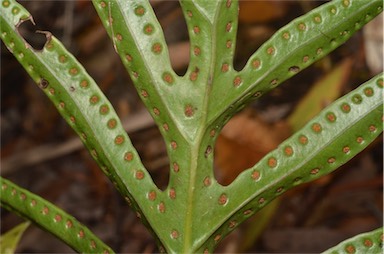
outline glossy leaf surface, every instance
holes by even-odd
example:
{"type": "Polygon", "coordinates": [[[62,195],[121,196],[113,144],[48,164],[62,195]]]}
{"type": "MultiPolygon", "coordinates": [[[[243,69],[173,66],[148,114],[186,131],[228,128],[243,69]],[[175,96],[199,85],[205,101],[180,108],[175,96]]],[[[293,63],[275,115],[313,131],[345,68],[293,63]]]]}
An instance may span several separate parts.
{"type": "Polygon", "coordinates": [[[94,5],[141,98],[155,120],[165,140],[170,161],[170,176],[169,185],[165,191],[160,191],[155,185],[140,160],[111,105],[92,79],[68,51],[54,37],[47,33],[47,43],[42,51],[33,50],[17,32],[19,24],[29,19],[29,15],[20,5],[10,0],[2,0],[2,40],[53,102],[63,116],[80,137],[102,169],[157,237],[161,251],[176,253],[214,252],[214,248],[229,232],[280,194],[301,183],[311,181],[336,169],[361,151],[382,132],[382,76],[375,77],[354,91],[333,103],[299,131],[251,168],[244,172],[230,186],[222,186],[216,182],[213,173],[213,150],[218,133],[233,114],[298,72],[329,53],[344,42],[366,23],[382,11],[382,1],[364,1],[336,0],[321,6],[292,22],[281,29],[254,53],[243,70],[237,71],[232,67],[236,41],[238,2],[234,0],[219,1],[181,0],[181,7],[187,23],[190,40],[190,63],[185,76],[178,76],[171,68],[168,51],[161,27],[148,0],[93,0],[94,5]]]}

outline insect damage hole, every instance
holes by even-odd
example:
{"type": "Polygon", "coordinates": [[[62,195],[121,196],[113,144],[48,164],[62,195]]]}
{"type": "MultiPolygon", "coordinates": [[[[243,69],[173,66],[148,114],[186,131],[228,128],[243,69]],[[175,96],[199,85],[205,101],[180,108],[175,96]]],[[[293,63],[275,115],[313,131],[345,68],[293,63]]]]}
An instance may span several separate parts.
{"type": "Polygon", "coordinates": [[[31,16],[26,19],[18,21],[20,22],[16,25],[17,32],[23,37],[23,38],[25,42],[25,46],[28,48],[32,48],[37,51],[41,51],[51,40],[51,33],[46,31],[38,30],[36,28],[35,23],[32,17],[33,16],[31,16]]]}
{"type": "Polygon", "coordinates": [[[48,87],[49,83],[46,79],[42,78],[41,78],[38,84],[38,86],[42,89],[46,89],[48,87]]]}

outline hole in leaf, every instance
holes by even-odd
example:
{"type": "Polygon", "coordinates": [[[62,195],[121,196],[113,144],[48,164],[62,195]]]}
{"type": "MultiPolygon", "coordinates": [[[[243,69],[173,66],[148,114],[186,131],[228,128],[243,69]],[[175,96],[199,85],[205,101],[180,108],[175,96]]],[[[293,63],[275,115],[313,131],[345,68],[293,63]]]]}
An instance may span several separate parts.
{"type": "Polygon", "coordinates": [[[43,49],[46,44],[50,41],[50,36],[52,35],[48,32],[37,30],[34,22],[31,16],[29,19],[25,20],[20,20],[20,21],[16,26],[17,30],[19,33],[23,38],[27,44],[35,50],[39,51],[43,49]]]}

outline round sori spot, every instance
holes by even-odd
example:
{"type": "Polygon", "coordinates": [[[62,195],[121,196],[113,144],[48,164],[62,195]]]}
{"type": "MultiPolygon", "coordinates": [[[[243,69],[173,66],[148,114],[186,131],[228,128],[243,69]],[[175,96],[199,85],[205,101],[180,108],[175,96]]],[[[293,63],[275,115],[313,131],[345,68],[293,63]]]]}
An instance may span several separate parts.
{"type": "Polygon", "coordinates": [[[124,160],[128,161],[132,161],[134,157],[133,153],[131,152],[126,152],[124,155],[124,160]]]}
{"type": "Polygon", "coordinates": [[[226,32],[230,32],[232,28],[232,22],[228,22],[226,25],[226,29],[225,27],[226,32]]]}
{"type": "Polygon", "coordinates": [[[170,144],[172,149],[175,150],[177,148],[177,144],[176,141],[171,141],[171,143],[170,144]]]}
{"type": "Polygon", "coordinates": [[[348,0],[343,0],[343,4],[346,8],[347,7],[350,5],[350,1],[348,0]]]}
{"type": "Polygon", "coordinates": [[[375,125],[370,125],[368,129],[369,129],[370,132],[375,132],[377,129],[375,125]]]}
{"type": "Polygon", "coordinates": [[[373,242],[369,239],[365,239],[364,241],[364,245],[369,248],[370,247],[374,246],[373,245],[373,242]]]}
{"type": "Polygon", "coordinates": [[[144,27],[144,33],[149,35],[153,33],[154,31],[154,26],[151,24],[146,24],[144,27]]]}
{"type": "Polygon", "coordinates": [[[278,79],[273,79],[270,83],[271,86],[274,87],[278,85],[278,79]]]}
{"type": "Polygon", "coordinates": [[[313,168],[310,172],[310,174],[315,175],[319,172],[319,168],[313,168]]]}
{"type": "Polygon", "coordinates": [[[313,19],[316,23],[320,23],[322,20],[320,15],[315,15],[313,19]]]}
{"type": "Polygon", "coordinates": [[[171,199],[175,199],[176,197],[176,190],[174,188],[170,188],[169,192],[169,196],[171,199]]]}
{"type": "Polygon", "coordinates": [[[78,233],[78,237],[80,238],[84,238],[85,236],[85,234],[83,230],[80,230],[78,233]]]}
{"type": "Polygon", "coordinates": [[[142,91],[141,89],[141,95],[145,98],[147,98],[149,95],[147,91],[143,89],[142,91]]]}
{"type": "Polygon", "coordinates": [[[201,54],[201,50],[200,47],[196,46],[195,46],[193,51],[195,56],[199,56],[201,54]]]}
{"type": "Polygon", "coordinates": [[[351,254],[355,253],[356,251],[355,247],[353,245],[349,244],[345,247],[345,249],[346,253],[351,254]]]}
{"type": "Polygon", "coordinates": [[[306,26],[305,23],[299,23],[298,26],[299,30],[304,31],[306,30],[306,26]]]}
{"type": "Polygon", "coordinates": [[[351,110],[351,108],[349,104],[347,103],[343,103],[341,106],[341,110],[346,113],[349,113],[351,110]]]}
{"type": "Polygon", "coordinates": [[[379,79],[378,79],[376,83],[379,88],[383,88],[383,79],[381,78],[379,79]]]}
{"type": "Polygon", "coordinates": [[[116,145],[120,145],[124,143],[125,139],[123,135],[118,135],[117,137],[116,135],[114,142],[116,145]]]}
{"type": "Polygon", "coordinates": [[[232,41],[230,40],[229,39],[226,43],[226,48],[228,48],[228,49],[232,47],[232,41]]]}
{"type": "Polygon", "coordinates": [[[44,206],[42,210],[41,209],[41,213],[44,215],[47,215],[49,212],[49,208],[45,206],[44,206]]]}
{"type": "Polygon", "coordinates": [[[174,83],[174,79],[171,73],[167,72],[163,73],[162,77],[165,82],[169,84],[173,84],[174,83]]]}
{"type": "Polygon", "coordinates": [[[77,75],[79,71],[78,70],[76,67],[72,67],[71,69],[70,67],[69,74],[72,75],[77,75]]]}
{"type": "Polygon", "coordinates": [[[311,127],[312,130],[316,133],[320,133],[322,130],[322,126],[318,123],[313,123],[311,127]]]}
{"type": "Polygon", "coordinates": [[[145,13],[145,9],[144,7],[140,5],[141,6],[136,7],[134,11],[137,16],[143,16],[145,13]]]}
{"type": "Polygon", "coordinates": [[[373,96],[374,92],[372,88],[370,87],[368,87],[364,89],[364,94],[368,97],[369,97],[373,96]]]}
{"type": "Polygon", "coordinates": [[[131,62],[133,58],[130,54],[126,54],[126,58],[128,62],[131,62]]]}
{"type": "Polygon", "coordinates": [[[221,239],[222,236],[219,234],[214,237],[214,241],[217,242],[221,239]]]}
{"type": "Polygon", "coordinates": [[[326,115],[326,119],[330,122],[332,123],[336,121],[336,119],[337,119],[335,114],[332,112],[328,112],[326,115]]]}
{"type": "Polygon", "coordinates": [[[108,119],[107,125],[109,129],[114,129],[117,125],[117,120],[113,118],[109,120],[108,119]]]}
{"type": "Polygon", "coordinates": [[[248,215],[252,214],[252,210],[250,209],[248,209],[244,211],[243,214],[247,216],[248,215]]]}
{"type": "Polygon", "coordinates": [[[159,212],[162,213],[164,213],[166,209],[164,202],[160,202],[158,205],[158,207],[157,207],[159,212]]]}
{"type": "Polygon", "coordinates": [[[308,138],[304,135],[300,135],[299,138],[299,143],[303,145],[306,145],[308,142],[308,138]]]}
{"type": "Polygon", "coordinates": [[[337,13],[337,9],[333,6],[331,8],[330,6],[330,10],[329,8],[330,13],[334,15],[335,14],[337,13]]]}
{"type": "Polygon", "coordinates": [[[233,228],[237,225],[237,221],[233,220],[229,222],[228,227],[232,229],[233,228]]]}
{"type": "Polygon", "coordinates": [[[348,154],[350,151],[350,147],[348,146],[344,146],[342,150],[344,152],[342,153],[348,154]]]}
{"type": "Polygon", "coordinates": [[[304,56],[302,60],[304,63],[308,62],[309,58],[309,56],[305,55],[307,56],[304,56]]]}
{"type": "Polygon", "coordinates": [[[270,157],[267,161],[267,165],[272,168],[276,167],[277,165],[277,159],[274,157],[270,157]]]}
{"type": "Polygon", "coordinates": [[[197,67],[193,72],[192,71],[189,77],[191,81],[195,81],[196,80],[198,76],[199,70],[197,67]]]}
{"type": "Polygon", "coordinates": [[[251,175],[251,178],[256,181],[260,179],[261,173],[260,175],[260,171],[256,170],[254,170],[251,175]]]}
{"type": "Polygon", "coordinates": [[[178,173],[180,169],[178,163],[174,162],[173,165],[173,171],[177,173],[177,171],[178,173]]]}
{"type": "Polygon", "coordinates": [[[241,77],[240,76],[236,76],[233,81],[233,85],[236,87],[240,86],[243,81],[241,77]]]}
{"type": "Polygon", "coordinates": [[[62,220],[62,216],[58,214],[57,213],[54,217],[54,221],[57,222],[61,222],[62,220]]]}
{"type": "Polygon", "coordinates": [[[227,63],[223,63],[221,68],[221,72],[225,73],[226,72],[229,70],[229,64],[227,63]]]}
{"type": "Polygon", "coordinates": [[[292,147],[288,145],[288,147],[287,145],[284,149],[284,154],[287,156],[292,156],[294,152],[292,147]]]}
{"type": "Polygon", "coordinates": [[[91,95],[90,102],[92,104],[97,104],[98,103],[100,99],[98,95],[93,95],[92,97],[91,95]]]}
{"type": "Polygon", "coordinates": [[[259,69],[261,67],[261,63],[260,59],[253,59],[251,63],[252,68],[255,69],[259,69]]]}
{"type": "Polygon", "coordinates": [[[154,54],[159,54],[161,53],[163,48],[161,44],[162,43],[156,42],[158,43],[154,43],[152,46],[152,52],[156,53],[154,54]]]}
{"type": "Polygon", "coordinates": [[[109,113],[109,109],[108,105],[104,104],[105,105],[100,106],[99,112],[101,113],[99,114],[105,115],[109,113]]]}
{"type": "Polygon", "coordinates": [[[186,117],[192,117],[194,114],[195,109],[194,109],[192,105],[189,104],[185,106],[185,108],[184,113],[186,117]]]}
{"type": "Polygon", "coordinates": [[[208,175],[207,177],[205,177],[203,181],[205,187],[206,186],[207,187],[211,185],[211,179],[208,175]]]}
{"type": "Polygon", "coordinates": [[[87,80],[83,80],[80,82],[80,86],[83,88],[85,88],[89,87],[89,84],[87,80]]]}
{"type": "Polygon", "coordinates": [[[16,15],[17,14],[19,13],[20,9],[17,7],[13,7],[12,9],[12,13],[16,15]]]}
{"type": "Polygon", "coordinates": [[[352,96],[352,102],[356,104],[361,104],[363,99],[361,95],[357,94],[356,94],[352,96]]]}
{"type": "Polygon", "coordinates": [[[364,138],[360,136],[356,138],[356,142],[360,144],[363,144],[364,140],[364,138]]]}
{"type": "Polygon", "coordinates": [[[173,239],[177,239],[179,236],[179,232],[176,230],[172,230],[171,232],[171,236],[173,239]]]}
{"type": "Polygon", "coordinates": [[[200,27],[199,26],[195,26],[193,27],[193,31],[195,34],[199,34],[200,32],[200,27]]]}
{"type": "Polygon", "coordinates": [[[4,0],[2,4],[4,8],[5,6],[6,8],[10,6],[10,2],[6,0],[5,1],[4,0]]]}
{"type": "Polygon", "coordinates": [[[274,47],[272,46],[271,46],[267,48],[267,54],[269,55],[273,55],[275,52],[276,51],[274,47]]]}
{"type": "Polygon", "coordinates": [[[122,41],[123,38],[121,34],[119,33],[116,34],[116,38],[118,41],[122,41]]]}
{"type": "Polygon", "coordinates": [[[136,170],[135,174],[135,178],[138,180],[142,180],[143,179],[145,175],[143,171],[141,170],[136,170]]]}
{"type": "Polygon", "coordinates": [[[67,60],[67,56],[63,55],[60,55],[59,58],[59,62],[61,63],[65,63],[67,60]]]}
{"type": "Polygon", "coordinates": [[[152,201],[154,201],[156,199],[157,195],[155,191],[150,191],[147,195],[148,199],[152,201]]]}
{"type": "Polygon", "coordinates": [[[288,40],[290,37],[290,33],[288,32],[284,32],[282,35],[283,39],[288,40]]]}

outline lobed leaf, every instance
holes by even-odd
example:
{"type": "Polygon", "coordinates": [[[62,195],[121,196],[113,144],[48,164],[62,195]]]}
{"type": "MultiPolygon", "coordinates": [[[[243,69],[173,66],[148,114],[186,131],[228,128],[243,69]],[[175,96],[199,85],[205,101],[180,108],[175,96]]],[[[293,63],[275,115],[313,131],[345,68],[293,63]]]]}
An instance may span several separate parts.
{"type": "Polygon", "coordinates": [[[131,76],[133,82],[141,98],[158,125],[160,130],[166,141],[171,142],[177,135],[181,139],[188,139],[196,133],[196,122],[191,118],[193,107],[187,112],[187,107],[192,102],[187,98],[193,94],[195,101],[202,96],[198,94],[198,90],[190,89],[189,93],[185,93],[186,86],[192,88],[190,82],[181,82],[182,79],[175,73],[171,66],[169,57],[168,48],[160,25],[148,0],[129,1],[123,0],[93,0],[93,3],[105,27],[115,46],[115,48],[128,72],[131,76]],[[172,137],[168,134],[172,132],[172,137]]]}
{"type": "Polygon", "coordinates": [[[286,141],[252,168],[244,172],[230,185],[225,187],[218,184],[213,177],[213,147],[219,131],[232,114],[253,98],[258,97],[337,47],[382,10],[382,3],[378,1],[335,0],[316,9],[283,28],[253,55],[244,69],[238,72],[233,69],[233,59],[237,26],[238,0],[219,1],[185,0],[180,1],[187,22],[191,43],[191,61],[186,74],[182,77],[176,75],[170,64],[168,51],[162,31],[148,0],[93,0],[94,5],[137,89],[142,99],[156,121],[165,140],[171,162],[169,187],[163,192],[156,187],[141,162],[111,105],[82,67],[53,36],[47,33],[47,42],[42,51],[33,50],[16,32],[21,22],[31,19],[28,13],[12,0],[3,0],[1,37],[7,46],[57,107],[59,111],[79,135],[95,159],[129,202],[138,210],[138,214],[158,238],[161,251],[179,253],[212,251],[221,239],[259,209],[286,190],[301,183],[315,179],[334,170],[362,150],[381,133],[382,101],[381,92],[384,81],[378,76],[331,105],[299,132],[286,141]]]}
{"type": "MultiPolygon", "coordinates": [[[[52,102],[66,121],[76,132],[102,170],[116,186],[123,196],[140,214],[142,210],[151,210],[149,201],[138,204],[136,200],[143,196],[143,189],[158,190],[152,179],[142,163],[136,150],[132,144],[111,104],[94,81],[78,61],[65,48],[57,39],[48,32],[44,32],[47,38],[47,42],[42,50],[35,50],[22,38],[18,31],[20,24],[29,20],[33,21],[29,13],[19,4],[12,0],[3,0],[1,8],[1,39],[33,79],[52,102]]],[[[146,217],[142,214],[141,219],[146,223],[146,217]]]]}
{"type": "Polygon", "coordinates": [[[256,99],[315,62],[328,54],[346,41],[357,31],[376,16],[382,12],[383,4],[381,0],[364,1],[354,0],[335,0],[322,5],[317,8],[294,20],[280,29],[251,56],[243,70],[238,72],[232,69],[215,75],[212,88],[212,97],[209,104],[209,121],[225,122],[227,118],[240,109],[251,100],[256,99]]]}
{"type": "Polygon", "coordinates": [[[88,228],[80,223],[76,219],[54,205],[42,198],[18,186],[10,181],[0,177],[1,191],[0,199],[1,205],[11,211],[14,211],[23,217],[35,223],[40,227],[51,233],[66,243],[75,250],[84,253],[114,253],[112,249],[91,232],[88,228]]]}
{"type": "Polygon", "coordinates": [[[200,204],[205,204],[198,208],[207,212],[199,219],[203,221],[210,221],[209,227],[199,226],[200,231],[216,231],[202,248],[212,250],[219,240],[239,224],[261,209],[276,197],[293,187],[306,182],[314,180],[335,170],[348,161],[364,149],[382,133],[383,127],[382,121],[383,113],[383,76],[380,74],[363,84],[358,88],[334,102],[304,127],[285,141],[275,150],[271,152],[262,159],[253,167],[243,172],[230,185],[223,188],[221,193],[225,193],[226,199],[225,205],[219,208],[211,209],[210,203],[202,201],[212,199],[219,199],[221,194],[209,188],[200,199],[200,204]]]}

